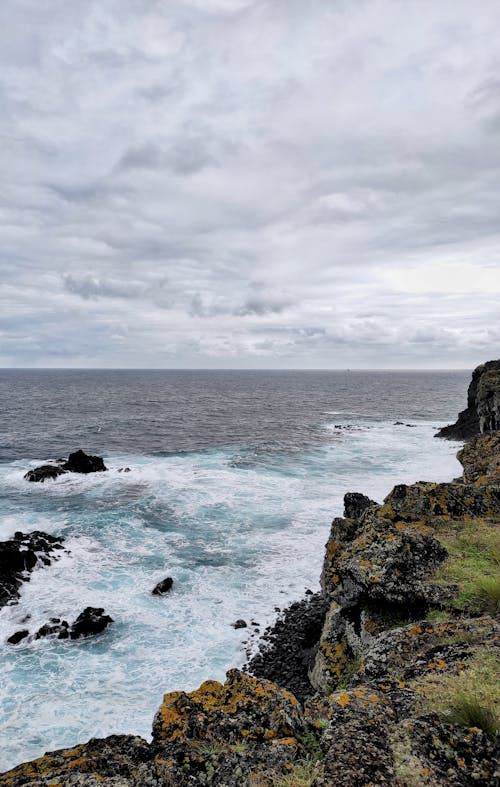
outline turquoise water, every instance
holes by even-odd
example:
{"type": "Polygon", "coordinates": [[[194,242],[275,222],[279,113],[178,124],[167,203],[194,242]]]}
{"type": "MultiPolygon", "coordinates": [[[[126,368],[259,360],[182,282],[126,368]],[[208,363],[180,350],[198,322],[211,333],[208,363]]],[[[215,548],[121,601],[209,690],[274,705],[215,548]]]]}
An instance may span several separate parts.
{"type": "Polygon", "coordinates": [[[230,624],[238,618],[257,622],[261,631],[275,616],[274,608],[301,597],[307,588],[316,590],[331,517],[342,514],[342,499],[345,491],[362,491],[380,501],[396,483],[425,479],[449,480],[461,471],[455,457],[457,444],[433,439],[434,430],[446,419],[413,418],[414,427],[396,426],[386,412],[319,410],[313,424],[314,438],[279,447],[280,435],[274,433],[272,450],[242,441],[225,446],[173,452],[118,451],[104,456],[110,472],[88,476],[67,475],[43,485],[27,484],[22,474],[51,456],[44,452],[30,456],[6,457],[0,465],[1,512],[0,539],[8,538],[17,530],[39,529],[66,537],[67,554],[51,566],[35,571],[23,590],[19,604],[0,609],[0,770],[50,750],[111,733],[134,733],[149,737],[153,716],[165,691],[194,688],[206,678],[222,679],[228,667],[242,665],[252,627],[235,631],[230,624]],[[103,635],[82,642],[45,640],[10,646],[4,640],[25,624],[33,631],[54,615],[71,620],[87,605],[103,607],[116,621],[103,635]],[[165,576],[174,577],[174,590],[167,597],[153,597],[149,591],[165,576]],[[131,473],[117,472],[126,465],[131,473]]]}

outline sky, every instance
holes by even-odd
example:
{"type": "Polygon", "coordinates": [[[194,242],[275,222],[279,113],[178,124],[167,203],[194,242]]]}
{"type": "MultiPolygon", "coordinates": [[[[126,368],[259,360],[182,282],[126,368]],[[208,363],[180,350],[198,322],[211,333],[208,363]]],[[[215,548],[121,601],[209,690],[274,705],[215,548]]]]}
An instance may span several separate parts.
{"type": "Polygon", "coordinates": [[[467,368],[500,355],[500,2],[494,0],[59,0],[1,0],[0,11],[0,367],[231,368],[467,368]]]}

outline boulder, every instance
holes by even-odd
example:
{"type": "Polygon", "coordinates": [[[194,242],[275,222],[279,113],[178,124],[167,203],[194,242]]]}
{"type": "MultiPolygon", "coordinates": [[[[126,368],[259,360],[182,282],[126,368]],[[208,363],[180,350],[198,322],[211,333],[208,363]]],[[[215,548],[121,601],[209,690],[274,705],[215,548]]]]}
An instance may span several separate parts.
{"type": "Polygon", "coordinates": [[[102,632],[113,620],[110,616],[106,615],[103,608],[97,608],[87,607],[76,619],[73,624],[69,627],[69,637],[74,640],[83,637],[88,637],[102,632]]]}
{"type": "Polygon", "coordinates": [[[171,577],[167,577],[156,585],[152,591],[152,595],[164,595],[172,589],[173,585],[173,580],[171,577]]]}
{"type": "Polygon", "coordinates": [[[245,620],[241,619],[237,619],[231,626],[235,629],[240,629],[247,628],[247,624],[245,620]]]}
{"type": "Polygon", "coordinates": [[[17,531],[12,539],[0,543],[0,607],[19,598],[19,589],[24,581],[29,580],[29,574],[35,567],[49,565],[56,557],[58,550],[62,550],[63,538],[55,537],[41,531],[37,531],[27,534],[17,531]]]}
{"type": "Polygon", "coordinates": [[[96,472],[102,472],[107,470],[102,457],[97,456],[87,455],[83,450],[79,450],[70,454],[67,461],[62,466],[64,470],[71,472],[86,474],[96,472]]]}
{"type": "Polygon", "coordinates": [[[29,631],[25,629],[16,632],[7,639],[8,643],[16,645],[24,639],[29,636],[29,631]]]}
{"type": "Polygon", "coordinates": [[[40,466],[29,471],[24,476],[25,479],[31,482],[40,482],[42,483],[49,479],[54,479],[66,472],[62,467],[48,464],[40,466]]]}

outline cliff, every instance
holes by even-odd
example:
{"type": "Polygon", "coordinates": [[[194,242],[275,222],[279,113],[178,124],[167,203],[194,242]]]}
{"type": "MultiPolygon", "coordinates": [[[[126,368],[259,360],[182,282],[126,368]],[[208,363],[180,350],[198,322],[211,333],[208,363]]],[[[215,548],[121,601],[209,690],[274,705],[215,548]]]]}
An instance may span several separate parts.
{"type": "Polygon", "coordinates": [[[443,427],[435,436],[449,439],[466,440],[478,434],[498,430],[500,426],[500,360],[493,360],[480,365],[473,371],[467,394],[467,408],[459,413],[456,423],[443,427]]]}
{"type": "MultiPolygon", "coordinates": [[[[458,454],[464,470],[462,479],[449,483],[420,482],[395,487],[381,505],[358,493],[346,494],[344,517],[334,519],[326,546],[320,593],[290,607],[263,641],[260,653],[249,664],[246,672],[231,669],[224,684],[207,680],[197,691],[167,693],[154,719],[152,743],[133,736],[110,736],[43,756],[0,776],[0,787],[76,785],[126,787],[209,785],[216,787],[381,787],[389,784],[398,787],[486,787],[498,783],[499,632],[500,576],[500,431],[474,437],[458,454]]],[[[494,415],[499,392],[498,377],[488,376],[491,406],[487,412],[494,415]]]]}

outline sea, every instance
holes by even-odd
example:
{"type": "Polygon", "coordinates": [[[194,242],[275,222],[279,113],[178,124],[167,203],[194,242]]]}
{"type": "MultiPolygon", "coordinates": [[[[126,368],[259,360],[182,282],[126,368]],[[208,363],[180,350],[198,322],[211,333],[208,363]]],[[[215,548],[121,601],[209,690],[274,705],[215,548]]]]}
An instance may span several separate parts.
{"type": "Polygon", "coordinates": [[[204,679],[223,680],[227,668],[243,665],[264,629],[287,604],[318,588],[324,548],[332,518],[342,515],[344,493],[358,490],[380,502],[396,483],[451,480],[462,472],[455,456],[460,444],[433,438],[437,428],[453,420],[465,405],[468,371],[348,371],[0,370],[0,541],[36,529],[64,537],[67,550],[53,565],[35,570],[23,587],[20,602],[0,609],[0,771],[49,751],[113,733],[131,733],[150,738],[152,719],[166,691],[195,689],[204,679]],[[115,621],[102,635],[79,641],[37,640],[10,646],[6,637],[27,625],[33,631],[54,616],[71,621],[87,606],[102,607],[115,621]],[[68,474],[43,484],[28,483],[23,477],[27,470],[80,449],[103,456],[109,471],[85,476],[68,474]],[[173,591],[162,597],[151,595],[152,588],[168,575],[174,579],[173,591]],[[236,619],[245,619],[248,628],[233,629],[236,619]]]}

